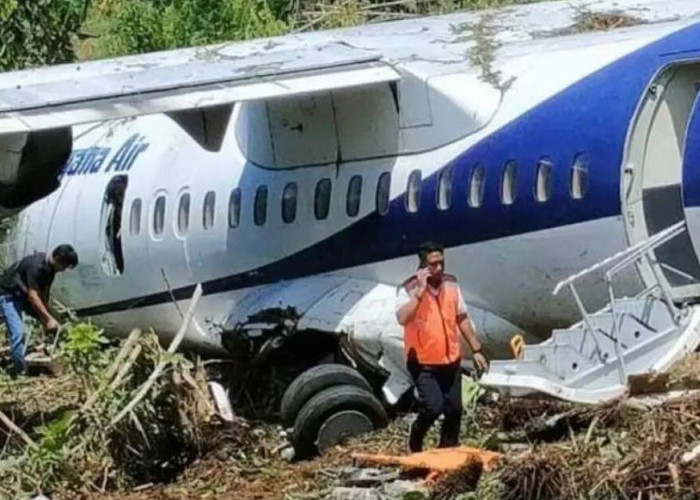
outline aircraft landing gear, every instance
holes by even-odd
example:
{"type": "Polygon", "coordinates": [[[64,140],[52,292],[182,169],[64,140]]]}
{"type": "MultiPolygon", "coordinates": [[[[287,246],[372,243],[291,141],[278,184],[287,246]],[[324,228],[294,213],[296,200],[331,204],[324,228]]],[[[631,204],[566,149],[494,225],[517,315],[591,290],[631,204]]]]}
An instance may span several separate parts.
{"type": "Polygon", "coordinates": [[[345,365],[333,364],[324,364],[312,368],[304,372],[295,379],[284,394],[281,405],[282,417],[285,425],[294,425],[291,439],[295,452],[295,458],[307,458],[317,453],[321,453],[351,437],[366,433],[385,426],[388,420],[385,409],[380,401],[371,391],[369,383],[355,370],[345,365]]]}

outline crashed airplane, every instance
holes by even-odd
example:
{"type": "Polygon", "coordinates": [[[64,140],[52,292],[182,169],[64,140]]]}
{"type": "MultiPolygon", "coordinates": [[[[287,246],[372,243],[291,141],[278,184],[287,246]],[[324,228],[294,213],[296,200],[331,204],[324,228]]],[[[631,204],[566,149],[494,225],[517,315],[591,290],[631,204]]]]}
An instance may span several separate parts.
{"type": "Polygon", "coordinates": [[[5,214],[29,205],[22,211],[9,249],[13,259],[67,241],[78,249],[82,265],[58,279],[53,292],[63,302],[118,336],[135,327],[152,326],[166,342],[175,334],[197,283],[204,292],[186,340],[187,347],[217,356],[242,353],[253,358],[301,346],[311,368],[289,385],[280,409],[301,454],[328,447],[345,436],[374,428],[386,421],[385,409],[412,392],[402,354],[402,332],[394,316],[396,287],[417,269],[416,248],[427,239],[445,244],[448,271],[457,276],[482,343],[495,362],[481,380],[485,386],[514,394],[537,392],[576,401],[601,401],[624,393],[627,375],[661,369],[698,344],[700,313],[692,305],[700,295],[700,22],[696,0],[596,0],[585,2],[553,2],[66,65],[0,74],[0,133],[5,214]],[[625,27],[596,32],[596,19],[625,27]],[[379,385],[367,383],[369,373],[381,374],[379,385]]]}

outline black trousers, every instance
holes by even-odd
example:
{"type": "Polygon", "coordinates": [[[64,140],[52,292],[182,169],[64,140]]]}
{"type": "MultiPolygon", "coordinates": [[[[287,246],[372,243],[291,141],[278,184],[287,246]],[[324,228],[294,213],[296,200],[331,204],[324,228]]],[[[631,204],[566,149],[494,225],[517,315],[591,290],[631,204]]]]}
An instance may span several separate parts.
{"type": "Polygon", "coordinates": [[[420,409],[417,418],[412,425],[409,438],[409,447],[412,452],[422,451],[424,437],[430,428],[442,413],[444,414],[439,443],[439,447],[451,447],[459,445],[459,439],[462,411],[461,378],[461,371],[459,363],[448,365],[422,365],[410,363],[409,370],[412,375],[418,392],[420,409]]]}

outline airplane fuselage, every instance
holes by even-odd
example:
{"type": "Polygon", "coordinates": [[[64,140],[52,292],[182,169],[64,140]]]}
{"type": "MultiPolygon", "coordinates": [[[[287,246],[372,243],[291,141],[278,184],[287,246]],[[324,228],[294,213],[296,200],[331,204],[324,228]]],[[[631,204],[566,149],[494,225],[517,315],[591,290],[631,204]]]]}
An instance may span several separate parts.
{"type": "MultiPolygon", "coordinates": [[[[560,280],[628,246],[636,238],[626,209],[636,202],[626,196],[624,175],[633,125],[644,97],[666,68],[684,68],[689,83],[700,81],[700,24],[685,22],[643,26],[614,32],[532,40],[507,46],[498,51],[490,76],[467,60],[449,61],[463,52],[457,34],[441,58],[430,59],[429,44],[450,34],[448,17],[431,20],[426,35],[414,34],[397,41],[377,28],[309,35],[304,44],[326,37],[383,52],[406,75],[406,85],[383,84],[284,99],[237,103],[217,116],[175,118],[161,114],[76,128],[73,153],[64,170],[59,190],[22,213],[16,246],[18,256],[69,242],[78,249],[81,265],[58,280],[53,293],[72,308],[118,334],[149,325],[167,339],[175,333],[196,283],[202,283],[204,292],[188,342],[198,348],[219,351],[228,326],[244,320],[257,302],[285,307],[290,294],[358,294],[344,309],[318,312],[313,330],[349,330],[362,339],[364,326],[372,323],[395,341],[401,329],[393,320],[392,291],[417,269],[416,248],[427,239],[445,244],[447,271],[457,276],[483,341],[501,355],[511,335],[521,331],[542,338],[554,328],[580,319],[571,296],[550,294],[560,280]],[[124,265],[117,265],[106,225],[110,209],[104,197],[109,184],[119,175],[127,180],[119,236],[124,265]],[[422,54],[430,61],[409,60],[405,54],[422,54]],[[192,132],[202,119],[212,130],[192,132]],[[275,300],[262,299],[275,286],[275,300]]],[[[666,154],[676,159],[677,170],[690,179],[698,163],[682,166],[686,131],[696,107],[693,95],[686,95],[682,113],[668,105],[677,129],[666,154]]],[[[581,285],[582,299],[591,310],[604,305],[599,273],[581,285]]],[[[642,276],[632,271],[621,277],[619,290],[633,293],[643,286],[642,276]]],[[[675,211],[689,214],[695,210],[681,200],[675,211]]],[[[682,188],[696,189],[697,175],[682,188]]]]}

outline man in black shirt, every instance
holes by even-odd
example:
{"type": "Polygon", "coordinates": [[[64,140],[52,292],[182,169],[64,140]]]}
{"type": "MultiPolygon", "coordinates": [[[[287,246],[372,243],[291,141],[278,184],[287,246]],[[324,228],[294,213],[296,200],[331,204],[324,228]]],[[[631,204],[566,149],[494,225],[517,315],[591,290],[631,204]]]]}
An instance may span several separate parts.
{"type": "Polygon", "coordinates": [[[25,368],[24,357],[24,330],[21,316],[21,312],[28,303],[30,307],[29,312],[40,320],[45,331],[57,331],[59,324],[49,311],[49,292],[56,273],[71,269],[78,265],[78,256],[72,246],[63,244],[56,247],[50,256],[40,252],[35,253],[22,259],[5,270],[0,280],[0,317],[5,320],[9,341],[14,374],[23,373],[25,368]]]}

